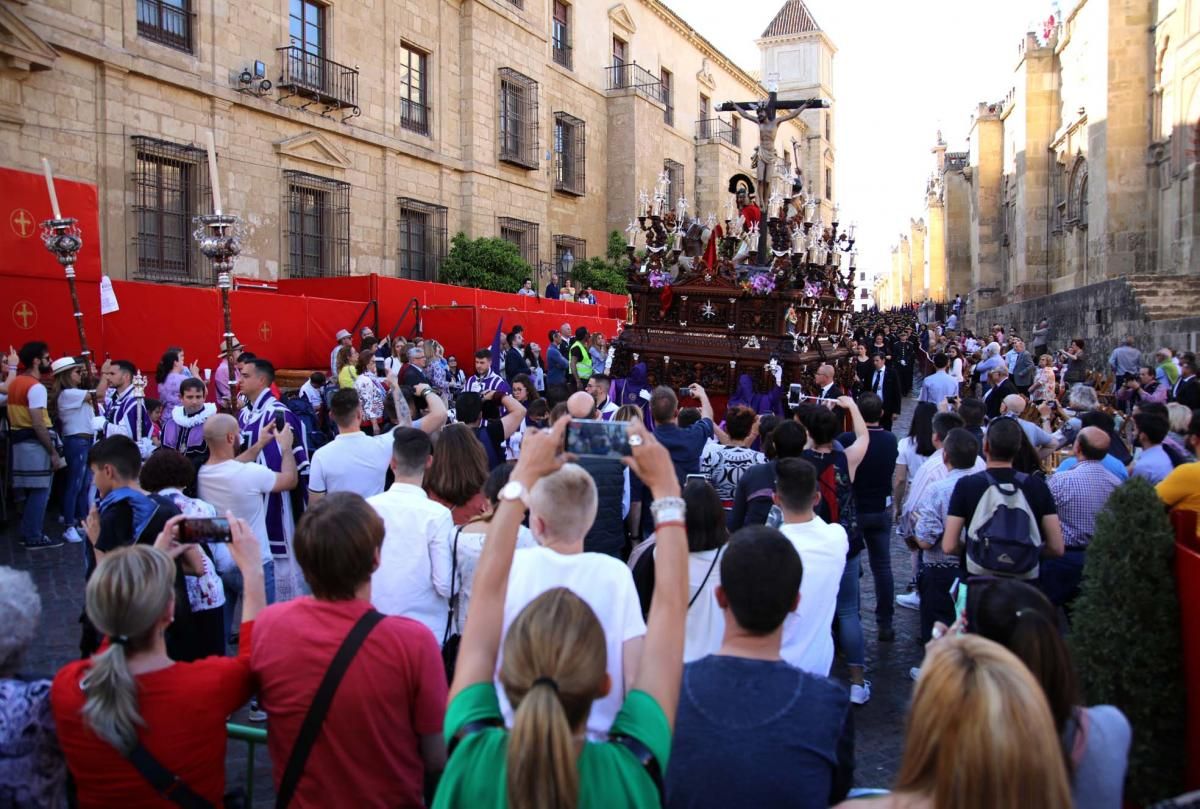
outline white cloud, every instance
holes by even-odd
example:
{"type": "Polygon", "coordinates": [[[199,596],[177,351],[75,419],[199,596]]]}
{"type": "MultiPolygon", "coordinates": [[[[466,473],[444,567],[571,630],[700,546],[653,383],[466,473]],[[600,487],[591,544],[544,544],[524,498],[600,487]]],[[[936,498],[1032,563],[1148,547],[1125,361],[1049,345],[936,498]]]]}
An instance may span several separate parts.
{"type": "MultiPolygon", "coordinates": [[[[890,248],[911,219],[923,215],[925,183],[933,167],[930,152],[940,127],[951,151],[965,151],[971,118],[978,102],[1002,100],[1012,85],[1019,47],[1027,30],[1041,29],[1041,22],[1052,13],[1051,0],[805,0],[812,16],[838,47],[834,68],[837,163],[835,186],[844,216],[859,221],[860,267],[876,273],[890,268],[890,248]]],[[[707,0],[671,0],[667,4],[712,43],[746,69],[759,70],[759,53],[754,43],[783,4],[783,0],[742,0],[734,4],[707,0]]]]}

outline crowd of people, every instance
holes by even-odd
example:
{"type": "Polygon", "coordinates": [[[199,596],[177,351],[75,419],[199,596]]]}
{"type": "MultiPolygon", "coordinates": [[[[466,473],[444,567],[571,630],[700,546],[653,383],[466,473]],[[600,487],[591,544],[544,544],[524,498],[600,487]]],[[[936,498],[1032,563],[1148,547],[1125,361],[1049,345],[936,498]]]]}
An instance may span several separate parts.
{"type": "Polygon", "coordinates": [[[1098,511],[1127,477],[1146,477],[1168,507],[1200,511],[1200,433],[1195,356],[1161,349],[1149,365],[1129,342],[1112,352],[1113,387],[1104,391],[1083,363],[1083,340],[1052,353],[1042,327],[1025,341],[996,324],[985,343],[950,323],[920,324],[906,311],[860,315],[845,340],[847,366],[821,366],[807,395],[780,415],[772,405],[734,402],[719,414],[704,387],[620,387],[608,376],[605,339],[565,323],[538,346],[518,325],[464,368],[436,341],[337,332],[328,363],[297,390],[280,391],[272,362],[236,343],[211,376],[170,346],[156,369],[153,400],[132,362],[110,359],[98,369],[32,341],[7,358],[3,376],[13,486],[21,503],[20,539],[30,552],[82,543],[80,658],[49,679],[22,676],[21,653],[36,637],[40,598],[28,574],[0,567],[0,616],[14,631],[0,651],[0,711],[23,740],[0,770],[12,806],[65,806],[68,783],[76,806],[220,806],[225,799],[225,718],[248,704],[250,721],[265,723],[278,805],[479,807],[670,806],[854,806],[855,708],[870,701],[869,646],[896,643],[896,607],[919,611],[924,660],[917,669],[898,777],[870,806],[1119,806],[1132,728],[1117,707],[1085,705],[1063,636],[1080,589],[1098,511]],[[630,449],[622,457],[565,454],[565,431],[579,419],[617,425],[630,449]],[[911,580],[894,580],[893,552],[910,550],[911,580]],[[62,531],[45,531],[52,491],[62,531]],[[916,398],[905,437],[891,430],[916,398]],[[859,591],[866,570],[874,579],[874,604],[859,591]]]}

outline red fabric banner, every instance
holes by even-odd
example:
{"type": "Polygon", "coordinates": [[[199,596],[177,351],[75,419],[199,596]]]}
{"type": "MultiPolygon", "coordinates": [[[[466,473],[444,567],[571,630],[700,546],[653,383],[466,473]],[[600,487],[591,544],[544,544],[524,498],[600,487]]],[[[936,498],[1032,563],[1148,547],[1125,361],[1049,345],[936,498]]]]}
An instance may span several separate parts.
{"type": "MultiPolygon", "coordinates": [[[[53,217],[44,175],[0,167],[0,213],[5,218],[0,227],[0,275],[26,275],[43,278],[63,279],[63,269],[53,254],[46,250],[41,239],[41,222],[53,217]]],[[[78,280],[97,281],[101,275],[100,234],[96,187],[90,184],[55,178],[55,187],[63,217],[77,218],[83,244],[77,259],[76,272],[78,280]]]]}

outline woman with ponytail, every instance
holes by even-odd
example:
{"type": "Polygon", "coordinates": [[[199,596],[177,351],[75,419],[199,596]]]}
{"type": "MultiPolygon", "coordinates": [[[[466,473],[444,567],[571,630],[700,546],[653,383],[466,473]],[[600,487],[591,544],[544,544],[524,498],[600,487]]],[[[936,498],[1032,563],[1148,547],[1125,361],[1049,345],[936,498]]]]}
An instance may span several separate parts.
{"type": "Polygon", "coordinates": [[[529,490],[541,479],[556,472],[565,461],[559,453],[568,419],[562,418],[548,431],[533,428],[527,431],[520,458],[500,497],[475,575],[472,600],[458,656],[444,727],[449,757],[434,803],[435,809],[489,807],[519,809],[570,809],[592,807],[660,807],[662,775],[666,770],[680,683],[688,592],[685,509],[669,454],[639,422],[629,423],[633,455],[625,461],[651,491],[656,502],[657,576],[641,660],[635,679],[604,743],[585,741],[585,729],[592,704],[615,687],[606,670],[606,638],[598,618],[581,598],[563,587],[548,590],[528,604],[511,624],[505,637],[498,677],[515,711],[511,729],[505,728],[493,680],[500,648],[509,572],[529,490]]]}
{"type": "Polygon", "coordinates": [[[1118,708],[1108,705],[1081,707],[1078,681],[1067,645],[1061,634],[1055,609],[1043,593],[1029,584],[1013,580],[1002,579],[972,584],[979,596],[969,599],[975,608],[968,607],[969,630],[1000,644],[1016,655],[1030,670],[1045,694],[1061,741],[1075,806],[1090,809],[1119,809],[1122,805],[1123,787],[1131,738],[1131,725],[1118,708]]]}
{"type": "Polygon", "coordinates": [[[174,616],[176,559],[188,546],[177,541],[181,516],[170,519],[154,544],[123,547],[105,554],[85,586],[85,610],[91,622],[108,638],[97,655],[66,665],[53,680],[51,702],[61,744],[77,789],[79,807],[159,807],[169,805],[131,760],[150,758],[180,781],[175,790],[185,789],[214,806],[220,806],[224,791],[225,717],[247,702],[252,692],[249,652],[254,618],[266,604],[258,542],[246,522],[227,515],[232,534],[231,552],[243,575],[244,587],[240,653],[237,658],[211,657],[189,663],[176,663],[167,655],[165,633],[174,616]]]}
{"type": "Polygon", "coordinates": [[[156,370],[156,378],[158,398],[162,403],[165,411],[169,412],[175,407],[181,404],[180,386],[187,376],[182,354],[175,350],[168,350],[162,356],[156,370]]]}

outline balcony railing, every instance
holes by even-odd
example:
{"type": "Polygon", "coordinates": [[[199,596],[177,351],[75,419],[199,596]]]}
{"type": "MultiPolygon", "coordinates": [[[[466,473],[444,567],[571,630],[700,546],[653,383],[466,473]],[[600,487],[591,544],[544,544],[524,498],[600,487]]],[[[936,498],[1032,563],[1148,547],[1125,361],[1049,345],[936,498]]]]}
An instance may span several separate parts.
{"type": "Polygon", "coordinates": [[[630,64],[616,65],[605,68],[607,78],[606,89],[610,91],[631,89],[640,95],[658,103],[664,103],[661,79],[635,63],[630,64]]]}
{"type": "Polygon", "coordinates": [[[568,69],[573,69],[573,56],[572,47],[569,43],[555,39],[552,48],[554,62],[559,65],[568,69]]]}
{"type": "Polygon", "coordinates": [[[191,52],[192,24],[192,15],[189,10],[158,0],[137,0],[137,23],[138,35],[149,40],[186,52],[191,52]]]}
{"type": "Polygon", "coordinates": [[[730,122],[719,118],[699,119],[696,124],[696,141],[701,142],[723,141],[736,148],[740,147],[740,129],[730,122]]]}
{"type": "Polygon", "coordinates": [[[428,135],[430,130],[429,125],[429,106],[406,99],[400,99],[400,112],[401,124],[404,129],[423,135],[428,135]]]}
{"type": "Polygon", "coordinates": [[[309,99],[328,108],[350,107],[358,110],[358,70],[308,52],[297,46],[291,46],[276,49],[282,56],[282,71],[279,83],[280,90],[289,90],[291,94],[309,99]]]}

